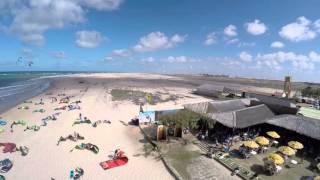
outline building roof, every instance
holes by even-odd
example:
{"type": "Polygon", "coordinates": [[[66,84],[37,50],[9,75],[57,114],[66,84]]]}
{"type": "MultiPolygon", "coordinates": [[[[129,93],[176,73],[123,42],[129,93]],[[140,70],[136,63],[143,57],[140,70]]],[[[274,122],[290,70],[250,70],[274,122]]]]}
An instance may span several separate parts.
{"type": "Polygon", "coordinates": [[[269,107],[264,104],[248,107],[241,108],[242,106],[239,101],[227,101],[223,103],[221,102],[207,102],[191,104],[185,105],[185,108],[201,114],[207,114],[207,116],[230,128],[244,128],[260,124],[266,123],[280,127],[311,137],[315,139],[320,140],[320,119],[316,119],[308,117],[301,116],[289,114],[276,115],[271,111],[269,107]],[[220,110],[211,110],[211,108],[220,110]],[[229,105],[232,107],[224,107],[229,105]]]}
{"type": "Polygon", "coordinates": [[[185,108],[192,111],[200,114],[204,114],[207,113],[209,102],[198,102],[200,103],[185,104],[184,107],[185,108]]]}
{"type": "Polygon", "coordinates": [[[316,119],[319,119],[320,121],[320,110],[318,110],[314,108],[300,107],[299,112],[301,114],[304,116],[316,119]]]}
{"type": "Polygon", "coordinates": [[[221,101],[217,101],[209,102],[208,104],[207,113],[219,113],[224,112],[233,111],[246,108],[247,107],[245,103],[242,100],[238,99],[236,100],[231,100],[221,101]]]}
{"type": "Polygon", "coordinates": [[[320,120],[302,116],[292,115],[279,115],[267,121],[267,123],[293,131],[297,132],[297,133],[305,135],[311,137],[315,139],[320,140],[320,120]]]}
{"type": "Polygon", "coordinates": [[[252,99],[247,98],[245,99],[228,100],[222,101],[211,101],[188,104],[185,104],[184,106],[185,108],[190,110],[201,114],[208,113],[218,113],[232,111],[241,109],[245,108],[250,105],[250,103],[252,99]]]}
{"type": "Polygon", "coordinates": [[[257,106],[249,107],[233,111],[229,111],[220,113],[209,113],[208,115],[209,117],[230,128],[244,128],[255,125],[263,123],[268,119],[273,118],[274,116],[273,112],[265,105],[262,104],[257,106]]]}
{"type": "Polygon", "coordinates": [[[255,101],[251,101],[252,105],[263,104],[267,105],[274,113],[279,114],[296,114],[298,110],[298,107],[294,104],[292,100],[282,98],[271,96],[267,96],[259,94],[250,93],[245,96],[247,96],[251,98],[255,98],[257,100],[255,101]]]}
{"type": "Polygon", "coordinates": [[[256,98],[257,99],[261,102],[265,104],[276,105],[278,105],[286,107],[296,108],[296,106],[293,102],[293,101],[287,99],[271,96],[262,95],[260,94],[250,93],[249,92],[248,97],[252,98],[256,98]]]}

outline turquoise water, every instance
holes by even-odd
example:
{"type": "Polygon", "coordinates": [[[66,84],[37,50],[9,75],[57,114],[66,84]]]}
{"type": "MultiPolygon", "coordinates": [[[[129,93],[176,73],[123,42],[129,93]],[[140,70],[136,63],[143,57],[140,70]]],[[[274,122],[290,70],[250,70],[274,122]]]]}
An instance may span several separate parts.
{"type": "Polygon", "coordinates": [[[0,113],[1,113],[18,104],[25,100],[26,100],[43,92],[50,87],[50,78],[39,78],[42,77],[56,76],[61,75],[73,74],[76,72],[41,72],[0,72],[0,113]]]}
{"type": "Polygon", "coordinates": [[[16,84],[28,80],[35,78],[43,77],[48,76],[64,75],[68,74],[81,73],[79,72],[70,72],[66,71],[64,72],[58,71],[60,72],[50,71],[37,71],[35,72],[0,72],[0,87],[3,87],[16,84]]]}

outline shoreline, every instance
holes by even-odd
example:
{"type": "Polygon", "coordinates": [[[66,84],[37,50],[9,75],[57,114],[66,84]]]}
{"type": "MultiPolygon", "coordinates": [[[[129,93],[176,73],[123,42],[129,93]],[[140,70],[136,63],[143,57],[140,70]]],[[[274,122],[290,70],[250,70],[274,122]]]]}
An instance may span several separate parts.
{"type": "Polygon", "coordinates": [[[33,79],[31,80],[25,81],[16,85],[14,85],[3,87],[0,88],[0,113],[3,113],[13,107],[21,103],[26,100],[27,100],[39,95],[44,92],[50,88],[50,80],[38,79],[40,80],[33,79]]]}

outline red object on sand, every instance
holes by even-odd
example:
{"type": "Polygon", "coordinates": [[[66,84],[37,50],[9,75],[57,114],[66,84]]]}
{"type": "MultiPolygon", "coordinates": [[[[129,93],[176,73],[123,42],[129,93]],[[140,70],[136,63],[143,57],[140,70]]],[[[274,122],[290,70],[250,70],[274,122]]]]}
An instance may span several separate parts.
{"type": "Polygon", "coordinates": [[[119,158],[111,160],[105,161],[100,163],[100,166],[105,170],[120,166],[127,164],[128,160],[129,160],[124,154],[124,152],[120,151],[119,153],[121,156],[119,158]]]}
{"type": "Polygon", "coordinates": [[[11,152],[10,153],[17,151],[16,150],[16,144],[12,143],[0,143],[0,147],[3,146],[4,146],[3,153],[11,152]]]}

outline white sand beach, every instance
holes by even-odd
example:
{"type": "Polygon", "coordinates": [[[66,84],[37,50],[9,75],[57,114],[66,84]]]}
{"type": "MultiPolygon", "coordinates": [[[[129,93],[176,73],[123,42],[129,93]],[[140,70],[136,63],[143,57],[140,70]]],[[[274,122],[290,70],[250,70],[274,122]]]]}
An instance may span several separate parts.
{"type": "Polygon", "coordinates": [[[84,174],[83,179],[173,179],[161,161],[153,156],[144,156],[143,146],[146,142],[138,127],[127,124],[139,111],[139,106],[129,101],[112,101],[112,97],[109,93],[112,88],[123,88],[136,89],[147,92],[160,92],[170,94],[174,94],[180,96],[178,100],[159,103],[153,106],[149,105],[144,108],[153,109],[169,109],[173,107],[178,107],[185,103],[205,100],[204,98],[190,94],[191,89],[186,87],[173,87],[170,83],[167,87],[158,82],[149,83],[156,80],[165,80],[173,77],[159,75],[137,74],[92,74],[90,75],[74,75],[71,77],[58,78],[53,81],[49,90],[31,99],[32,104],[20,104],[1,114],[0,117],[7,120],[8,124],[4,126],[5,132],[1,134],[1,142],[11,142],[17,144],[17,146],[27,146],[29,149],[29,154],[23,157],[19,152],[9,153],[0,153],[0,159],[9,158],[14,164],[11,170],[5,174],[7,179],[23,179],[38,180],[54,178],[55,179],[68,179],[70,170],[79,166],[84,169],[84,174]],[[125,152],[129,159],[129,161],[126,165],[108,170],[103,170],[98,163],[109,159],[109,155],[118,147],[125,152]],[[56,111],[53,109],[64,105],[57,102],[51,103],[50,97],[54,96],[60,98],[57,95],[64,92],[67,96],[72,96],[71,101],[81,100],[81,110],[74,110],[70,111],[66,110],[56,111]],[[41,126],[40,130],[36,132],[32,131],[23,131],[25,127],[18,125],[14,127],[14,132],[10,132],[10,123],[17,120],[25,120],[28,125],[41,125],[41,119],[56,112],[61,112],[56,121],[49,121],[47,126],[41,126]],[[78,117],[80,113],[87,117],[93,122],[99,120],[110,120],[111,124],[101,124],[95,128],[88,124],[81,124],[73,126],[71,125],[78,117]],[[97,155],[87,150],[76,150],[69,152],[74,146],[83,142],[95,144],[99,147],[100,151],[97,155]],[[60,136],[66,136],[74,132],[77,132],[86,138],[84,140],[76,142],[66,141],[57,146],[57,142],[60,136]],[[41,108],[45,109],[46,113],[33,113],[32,111],[41,108]],[[27,110],[17,108],[22,105],[26,105],[31,108],[27,110]],[[34,105],[35,102],[39,102],[42,97],[44,105],[34,105]],[[140,79],[141,81],[133,82],[129,79],[140,79]]]}

